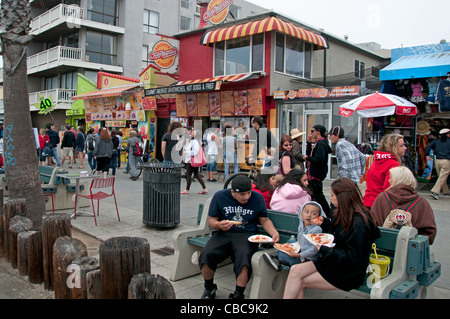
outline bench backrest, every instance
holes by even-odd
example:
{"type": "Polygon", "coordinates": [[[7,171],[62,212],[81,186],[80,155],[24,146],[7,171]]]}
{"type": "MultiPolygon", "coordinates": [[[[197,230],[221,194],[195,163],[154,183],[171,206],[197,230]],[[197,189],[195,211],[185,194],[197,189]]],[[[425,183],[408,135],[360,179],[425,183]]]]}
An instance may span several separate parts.
{"type": "MultiPolygon", "coordinates": [[[[272,210],[268,210],[268,217],[272,222],[279,233],[280,237],[280,243],[284,243],[289,240],[292,235],[297,239],[299,223],[299,218],[297,214],[295,214],[284,212],[272,210]]],[[[261,234],[266,234],[262,226],[258,225],[258,232],[261,234]]]]}

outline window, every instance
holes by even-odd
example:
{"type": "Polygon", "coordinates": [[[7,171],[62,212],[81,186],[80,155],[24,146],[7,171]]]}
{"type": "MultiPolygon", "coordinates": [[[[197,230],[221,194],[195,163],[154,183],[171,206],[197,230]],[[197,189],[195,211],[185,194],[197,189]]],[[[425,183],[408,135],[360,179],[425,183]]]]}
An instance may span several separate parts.
{"type": "Polygon", "coordinates": [[[142,68],[146,68],[149,63],[150,62],[148,58],[149,52],[149,46],[147,45],[143,45],[142,50],[142,68]]]}
{"type": "Polygon", "coordinates": [[[362,79],[366,78],[365,77],[365,63],[358,60],[355,60],[354,76],[357,78],[362,79]]]}
{"type": "Polygon", "coordinates": [[[191,19],[187,17],[181,16],[180,19],[180,30],[190,30],[191,26],[190,28],[191,23],[191,19]]]}
{"type": "Polygon", "coordinates": [[[143,31],[146,33],[154,34],[159,33],[159,13],[154,11],[148,10],[144,10],[143,25],[143,31]]]}
{"type": "Polygon", "coordinates": [[[77,72],[67,72],[69,73],[64,73],[60,75],[60,88],[65,89],[76,89],[77,87],[77,72]]]}
{"type": "Polygon", "coordinates": [[[118,17],[116,0],[88,0],[88,20],[107,24],[112,25],[118,25],[118,17]]]}
{"type": "Polygon", "coordinates": [[[243,37],[215,43],[215,51],[214,64],[215,76],[238,74],[257,71],[263,71],[264,61],[264,34],[255,34],[257,35],[243,37]]]}
{"type": "Polygon", "coordinates": [[[275,61],[275,71],[303,78],[311,78],[312,74],[312,44],[291,36],[279,33],[277,33],[276,36],[275,61]]]}
{"type": "Polygon", "coordinates": [[[116,37],[111,35],[88,31],[86,39],[86,56],[89,62],[105,64],[110,65],[116,65],[117,54],[116,50],[116,37]]]}
{"type": "Polygon", "coordinates": [[[190,6],[191,0],[181,0],[180,2],[180,6],[183,8],[190,9],[190,6]]]}
{"type": "Polygon", "coordinates": [[[241,16],[241,7],[237,6],[233,4],[231,4],[231,6],[229,8],[229,12],[232,16],[233,17],[236,19],[240,18],[241,16]]]}

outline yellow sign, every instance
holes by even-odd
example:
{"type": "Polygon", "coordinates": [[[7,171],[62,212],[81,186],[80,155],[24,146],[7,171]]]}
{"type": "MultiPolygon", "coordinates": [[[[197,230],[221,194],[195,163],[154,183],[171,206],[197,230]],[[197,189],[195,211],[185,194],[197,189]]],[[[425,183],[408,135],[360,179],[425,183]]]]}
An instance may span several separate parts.
{"type": "Polygon", "coordinates": [[[206,11],[203,16],[204,21],[208,21],[213,24],[219,24],[223,22],[226,18],[229,12],[229,9],[233,2],[232,0],[211,0],[211,1],[208,6],[206,11]]]}

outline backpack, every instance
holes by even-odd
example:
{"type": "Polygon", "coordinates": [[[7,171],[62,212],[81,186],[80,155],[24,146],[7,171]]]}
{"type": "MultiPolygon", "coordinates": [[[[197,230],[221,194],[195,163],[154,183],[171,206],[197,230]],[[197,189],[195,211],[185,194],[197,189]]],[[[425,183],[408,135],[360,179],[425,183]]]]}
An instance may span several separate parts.
{"type": "Polygon", "coordinates": [[[138,144],[140,143],[135,143],[135,145],[133,147],[133,155],[137,157],[138,157],[142,156],[143,152],[143,151],[140,145],[138,144]]]}
{"type": "Polygon", "coordinates": [[[95,148],[95,142],[94,138],[90,137],[88,138],[87,139],[87,149],[89,152],[93,152],[95,148]]]}
{"type": "Polygon", "coordinates": [[[384,222],[382,227],[388,228],[399,229],[404,226],[413,227],[411,220],[411,215],[410,210],[418,204],[422,198],[419,194],[410,205],[405,209],[398,208],[396,209],[391,202],[387,193],[388,192],[382,192],[389,203],[392,209],[386,218],[384,222]]]}

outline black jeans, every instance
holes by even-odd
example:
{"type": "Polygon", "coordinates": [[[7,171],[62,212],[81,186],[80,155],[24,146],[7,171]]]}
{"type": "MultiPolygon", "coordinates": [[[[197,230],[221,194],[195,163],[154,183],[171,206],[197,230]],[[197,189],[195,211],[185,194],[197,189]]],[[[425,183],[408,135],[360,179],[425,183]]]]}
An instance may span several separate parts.
{"type": "Polygon", "coordinates": [[[315,179],[313,179],[308,182],[308,186],[312,192],[313,193],[312,198],[312,200],[317,202],[321,205],[324,212],[327,217],[331,217],[330,214],[330,207],[323,193],[323,182],[315,179]]]}

